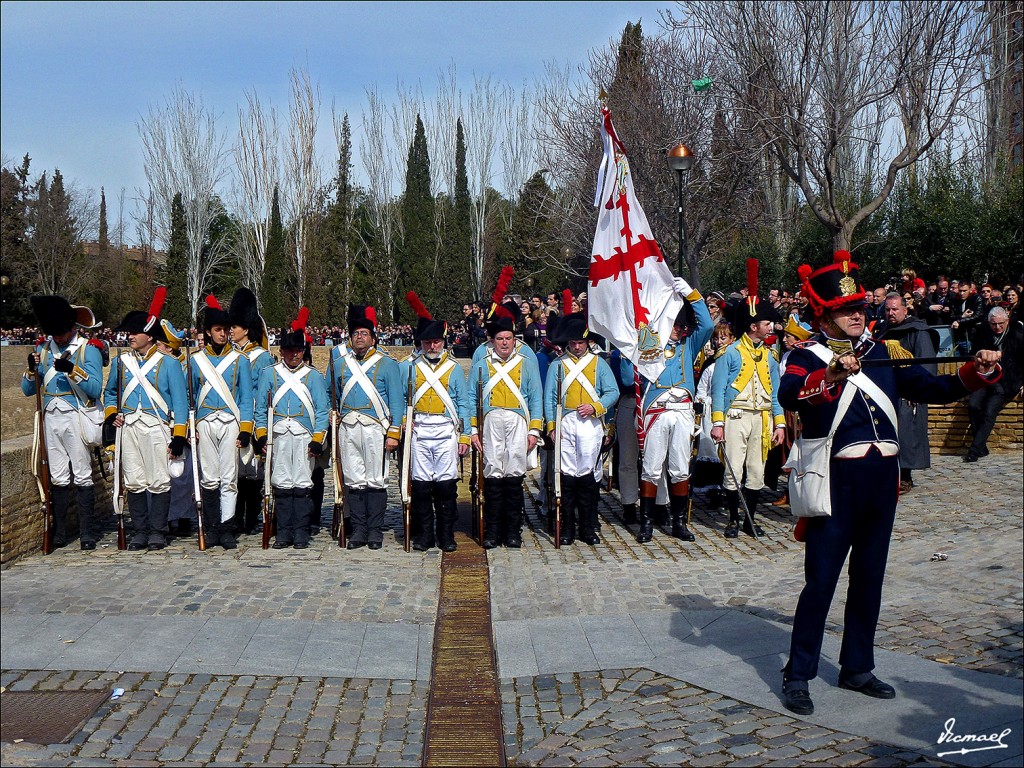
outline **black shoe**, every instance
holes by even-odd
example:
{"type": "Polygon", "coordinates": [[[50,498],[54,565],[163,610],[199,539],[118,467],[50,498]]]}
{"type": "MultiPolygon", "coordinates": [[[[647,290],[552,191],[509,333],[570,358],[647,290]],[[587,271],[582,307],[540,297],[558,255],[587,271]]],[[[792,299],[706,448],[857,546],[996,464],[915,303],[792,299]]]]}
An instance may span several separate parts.
{"type": "Polygon", "coordinates": [[[483,542],[483,548],[487,550],[496,548],[500,545],[495,539],[486,538],[483,542]]]}
{"type": "Polygon", "coordinates": [[[745,522],[742,528],[743,532],[750,536],[763,537],[765,534],[764,530],[758,525],[751,526],[745,522]]]}
{"type": "Polygon", "coordinates": [[[80,543],[80,547],[82,551],[92,551],[96,549],[96,543],[89,541],[84,541],[80,543]]]}
{"type": "Polygon", "coordinates": [[[516,535],[512,535],[506,540],[505,545],[507,548],[511,548],[518,549],[522,547],[522,541],[520,537],[516,535]]]}
{"type": "Polygon", "coordinates": [[[587,534],[582,537],[582,541],[587,545],[594,546],[600,544],[600,537],[596,534],[587,534]]]}
{"type": "Polygon", "coordinates": [[[132,542],[127,546],[128,551],[142,551],[147,549],[147,544],[145,543],[132,542]]]}
{"type": "Polygon", "coordinates": [[[346,547],[349,550],[354,550],[362,547],[367,545],[367,541],[348,540],[346,547]]]}
{"type": "Polygon", "coordinates": [[[368,549],[373,550],[380,550],[382,547],[382,542],[368,542],[367,545],[368,549]]]}
{"type": "Polygon", "coordinates": [[[167,545],[164,543],[156,542],[152,542],[147,545],[148,550],[155,551],[164,549],[167,545]]]}
{"type": "Polygon", "coordinates": [[[739,534],[739,529],[738,524],[732,522],[727,525],[724,534],[725,538],[733,539],[738,538],[739,534]]]}
{"type": "Polygon", "coordinates": [[[292,546],[293,544],[280,541],[275,541],[272,545],[272,549],[284,549],[292,546]]]}
{"type": "Polygon", "coordinates": [[[457,549],[457,545],[454,541],[441,545],[441,550],[444,552],[455,552],[457,549]]]}
{"type": "Polygon", "coordinates": [[[429,550],[430,548],[429,546],[423,543],[419,542],[413,542],[412,547],[413,551],[422,552],[429,550]]]}
{"type": "Polygon", "coordinates": [[[673,537],[685,542],[691,542],[695,541],[695,535],[690,532],[687,526],[684,523],[677,526],[673,525],[672,534],[673,537]]]}
{"type": "Polygon", "coordinates": [[[786,690],[784,685],[783,694],[783,703],[786,709],[799,715],[811,715],[814,711],[814,706],[808,691],[801,689],[796,689],[786,690]]]}
{"type": "Polygon", "coordinates": [[[636,535],[636,541],[639,543],[649,543],[652,539],[652,532],[649,527],[642,526],[636,535]]]}
{"type": "Polygon", "coordinates": [[[567,546],[571,545],[575,543],[574,537],[562,536],[559,541],[560,546],[567,546]]]}
{"type": "Polygon", "coordinates": [[[840,688],[861,693],[868,696],[879,699],[894,699],[896,695],[895,689],[890,685],[880,680],[873,675],[861,685],[855,685],[840,675],[839,682],[840,688]]]}
{"type": "Polygon", "coordinates": [[[310,546],[309,545],[308,543],[296,543],[292,545],[294,549],[306,549],[310,546]]]}
{"type": "Polygon", "coordinates": [[[979,461],[979,455],[972,453],[968,453],[963,457],[963,461],[967,463],[971,463],[979,461]]]}

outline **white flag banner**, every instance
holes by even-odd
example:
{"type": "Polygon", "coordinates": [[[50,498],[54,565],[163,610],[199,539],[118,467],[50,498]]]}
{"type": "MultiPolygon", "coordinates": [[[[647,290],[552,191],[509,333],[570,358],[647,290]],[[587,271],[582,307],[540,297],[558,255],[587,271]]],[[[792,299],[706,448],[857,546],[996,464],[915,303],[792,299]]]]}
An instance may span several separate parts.
{"type": "Polygon", "coordinates": [[[657,379],[665,367],[664,347],[683,302],[673,289],[673,275],[653,237],[647,218],[636,197],[624,146],[616,136],[609,111],[603,107],[602,134],[604,153],[599,174],[595,204],[598,209],[598,217],[589,270],[588,321],[590,330],[605,337],[633,362],[640,374],[652,381],[657,379]]]}

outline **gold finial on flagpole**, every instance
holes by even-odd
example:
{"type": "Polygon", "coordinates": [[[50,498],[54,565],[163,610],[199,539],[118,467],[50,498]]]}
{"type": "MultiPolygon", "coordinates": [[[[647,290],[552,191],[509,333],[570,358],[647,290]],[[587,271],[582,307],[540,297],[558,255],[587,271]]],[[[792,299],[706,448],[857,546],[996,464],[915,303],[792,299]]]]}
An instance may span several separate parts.
{"type": "Polygon", "coordinates": [[[608,95],[602,86],[599,91],[598,99],[603,103],[607,101],[608,95]]]}

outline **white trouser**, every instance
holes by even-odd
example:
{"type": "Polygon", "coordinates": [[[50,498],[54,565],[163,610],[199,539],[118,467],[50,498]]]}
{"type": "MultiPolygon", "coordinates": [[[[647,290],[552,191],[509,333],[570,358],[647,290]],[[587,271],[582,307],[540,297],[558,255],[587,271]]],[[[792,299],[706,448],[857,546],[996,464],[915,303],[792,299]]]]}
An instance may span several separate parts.
{"type": "Polygon", "coordinates": [[[483,433],[481,438],[484,450],[484,478],[492,478],[524,476],[528,470],[527,459],[527,448],[528,430],[526,420],[516,412],[500,408],[489,411],[484,418],[483,433]]]}
{"type": "Polygon", "coordinates": [[[604,436],[604,429],[601,420],[596,417],[581,418],[575,410],[563,414],[560,432],[560,470],[563,474],[574,477],[581,477],[591,473],[598,482],[603,477],[603,464],[597,463],[604,436]]]}
{"type": "Polygon", "coordinates": [[[124,488],[131,493],[146,491],[157,493],[169,492],[171,484],[168,469],[168,446],[171,437],[168,425],[151,414],[137,411],[125,414],[125,423],[122,428],[121,461],[124,488]]]}
{"type": "Polygon", "coordinates": [[[761,411],[736,410],[731,409],[726,416],[724,428],[725,432],[724,452],[732,469],[736,474],[735,482],[727,466],[722,486],[727,490],[738,490],[737,481],[742,482],[744,467],[746,471],[745,487],[752,490],[760,490],[764,485],[764,462],[762,455],[763,416],[761,411]]]}
{"type": "Polygon", "coordinates": [[[657,415],[648,428],[646,436],[641,479],[647,482],[657,483],[661,477],[667,460],[669,482],[673,484],[686,480],[690,473],[689,469],[693,426],[694,421],[692,403],[675,403],[671,408],[657,415]]]}
{"type": "Polygon", "coordinates": [[[451,418],[443,414],[416,414],[414,418],[412,433],[411,456],[411,479],[417,481],[444,481],[458,479],[458,434],[451,418]]]}
{"type": "Polygon", "coordinates": [[[207,489],[220,489],[222,522],[231,519],[234,515],[237,498],[237,461],[238,451],[236,443],[239,433],[239,423],[225,413],[216,413],[199,421],[196,426],[198,434],[198,456],[201,469],[201,486],[207,489]]]}
{"type": "Polygon", "coordinates": [[[619,399],[615,419],[619,461],[617,466],[620,501],[624,504],[636,504],[639,497],[638,442],[636,428],[636,398],[631,395],[619,399]]]}
{"type": "Polygon", "coordinates": [[[51,484],[58,486],[69,486],[73,478],[76,487],[93,486],[91,461],[89,451],[82,440],[81,416],[76,409],[65,401],[56,402],[52,399],[46,408],[44,421],[45,441],[51,484]]]}
{"type": "Polygon", "coordinates": [[[309,454],[309,444],[312,436],[294,420],[286,419],[282,422],[275,423],[271,460],[271,486],[282,489],[311,488],[314,460],[309,454]]]}
{"type": "Polygon", "coordinates": [[[386,431],[375,421],[358,419],[343,421],[339,429],[340,454],[344,472],[344,480],[346,487],[357,489],[385,489],[388,469],[384,456],[384,446],[386,431]]]}

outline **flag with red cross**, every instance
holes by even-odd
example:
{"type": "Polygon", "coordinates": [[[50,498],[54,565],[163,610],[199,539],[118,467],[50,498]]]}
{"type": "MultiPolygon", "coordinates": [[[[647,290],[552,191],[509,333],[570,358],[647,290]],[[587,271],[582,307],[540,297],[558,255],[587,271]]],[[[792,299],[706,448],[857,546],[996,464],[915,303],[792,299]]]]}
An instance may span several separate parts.
{"type": "Polygon", "coordinates": [[[673,275],[654,238],[646,216],[635,194],[625,147],[616,135],[609,110],[603,107],[602,134],[604,153],[599,173],[595,205],[599,211],[589,270],[588,321],[590,330],[605,337],[632,361],[638,372],[651,381],[656,380],[665,367],[664,347],[684,301],[673,290],[673,275]]]}

